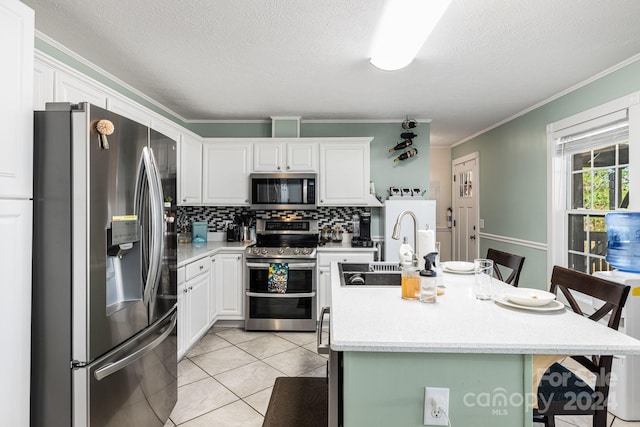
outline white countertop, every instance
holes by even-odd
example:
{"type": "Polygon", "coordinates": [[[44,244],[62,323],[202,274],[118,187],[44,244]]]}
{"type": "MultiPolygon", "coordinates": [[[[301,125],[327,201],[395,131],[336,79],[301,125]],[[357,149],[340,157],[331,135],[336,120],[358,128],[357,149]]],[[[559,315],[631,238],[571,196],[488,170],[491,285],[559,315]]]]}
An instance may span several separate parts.
{"type": "Polygon", "coordinates": [[[180,267],[204,257],[213,255],[218,252],[222,251],[226,251],[242,253],[246,247],[252,243],[245,244],[244,242],[210,241],[209,241],[205,243],[194,243],[178,244],[177,251],[178,251],[177,266],[180,267]]]}
{"type": "MultiPolygon", "coordinates": [[[[330,338],[331,348],[336,351],[459,353],[540,354],[640,354],[640,341],[566,310],[550,312],[537,312],[505,307],[493,301],[477,301],[472,292],[473,275],[443,274],[446,294],[438,297],[436,304],[425,304],[418,301],[402,299],[400,287],[368,287],[364,288],[341,287],[337,265],[334,261],[331,265],[331,293],[330,338]]],[[[511,287],[499,281],[497,292],[511,287]]]]}

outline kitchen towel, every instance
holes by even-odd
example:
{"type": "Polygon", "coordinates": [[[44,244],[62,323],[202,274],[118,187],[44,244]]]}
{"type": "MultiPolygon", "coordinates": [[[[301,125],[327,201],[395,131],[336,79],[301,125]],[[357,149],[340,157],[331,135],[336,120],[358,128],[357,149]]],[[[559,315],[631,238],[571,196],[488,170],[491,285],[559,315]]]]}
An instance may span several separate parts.
{"type": "Polygon", "coordinates": [[[269,267],[268,282],[268,292],[279,293],[286,293],[287,288],[288,272],[288,263],[270,263],[269,267]]]}
{"type": "Polygon", "coordinates": [[[432,252],[435,252],[435,243],[436,239],[434,230],[418,230],[418,241],[416,250],[418,251],[418,265],[420,269],[424,269],[425,262],[423,257],[432,252]]]}

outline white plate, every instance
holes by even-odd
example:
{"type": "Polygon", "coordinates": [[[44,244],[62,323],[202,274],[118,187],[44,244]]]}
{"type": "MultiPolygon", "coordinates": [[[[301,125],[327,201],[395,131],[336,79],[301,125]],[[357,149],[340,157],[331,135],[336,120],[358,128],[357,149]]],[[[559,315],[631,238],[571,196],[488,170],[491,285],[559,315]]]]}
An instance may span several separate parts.
{"type": "Polygon", "coordinates": [[[504,297],[494,296],[493,300],[500,305],[531,311],[541,311],[541,312],[562,310],[566,307],[561,301],[554,300],[547,304],[542,306],[525,306],[514,303],[510,301],[504,297]]]}
{"type": "Polygon", "coordinates": [[[505,296],[509,301],[519,305],[528,306],[543,306],[548,304],[552,301],[556,299],[556,294],[538,289],[528,288],[514,288],[506,292],[505,291],[505,296]]]}
{"type": "Polygon", "coordinates": [[[445,263],[443,269],[449,270],[451,272],[460,272],[469,273],[474,271],[474,264],[469,262],[454,261],[450,261],[445,263]]]}
{"type": "Polygon", "coordinates": [[[474,270],[467,271],[453,270],[449,269],[445,266],[443,266],[443,272],[448,273],[457,274],[461,274],[465,275],[474,274],[474,270]]]}

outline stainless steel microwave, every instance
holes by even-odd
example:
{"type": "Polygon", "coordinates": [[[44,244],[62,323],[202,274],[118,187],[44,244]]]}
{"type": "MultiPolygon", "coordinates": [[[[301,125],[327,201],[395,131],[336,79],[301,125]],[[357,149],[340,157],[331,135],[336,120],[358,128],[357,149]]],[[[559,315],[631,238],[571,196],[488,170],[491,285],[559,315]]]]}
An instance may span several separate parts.
{"type": "Polygon", "coordinates": [[[258,173],[250,175],[250,208],[254,210],[313,210],[317,209],[317,175],[310,173],[258,173]]]}

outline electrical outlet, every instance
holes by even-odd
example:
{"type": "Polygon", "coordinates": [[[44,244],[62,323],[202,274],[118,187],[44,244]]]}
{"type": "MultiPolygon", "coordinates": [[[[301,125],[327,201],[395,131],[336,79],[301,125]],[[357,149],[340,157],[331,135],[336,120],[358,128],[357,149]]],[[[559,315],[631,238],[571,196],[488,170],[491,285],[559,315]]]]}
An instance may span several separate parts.
{"type": "Polygon", "coordinates": [[[429,426],[449,425],[449,389],[445,388],[425,387],[424,414],[424,425],[429,426]]]}

